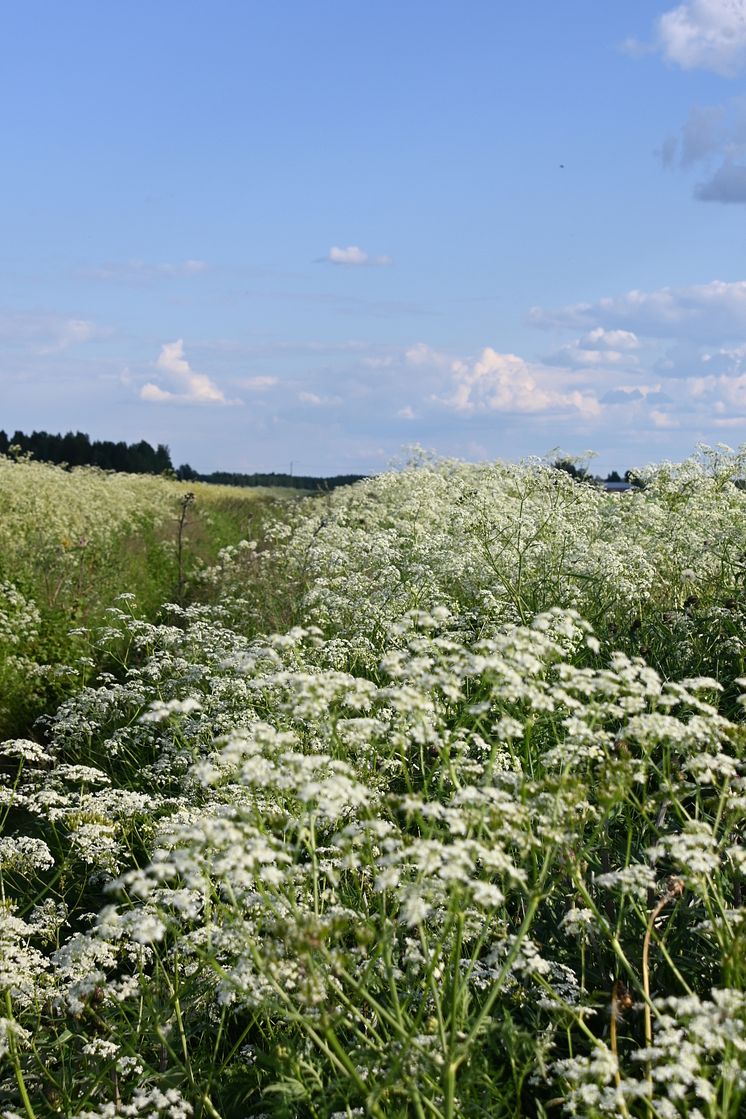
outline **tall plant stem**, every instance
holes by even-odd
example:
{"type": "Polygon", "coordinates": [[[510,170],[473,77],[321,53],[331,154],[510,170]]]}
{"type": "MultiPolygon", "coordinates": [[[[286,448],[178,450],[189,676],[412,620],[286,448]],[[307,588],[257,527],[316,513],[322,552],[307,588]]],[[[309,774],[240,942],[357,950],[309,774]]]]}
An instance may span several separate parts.
{"type": "MultiPolygon", "coordinates": [[[[642,959],[642,980],[645,999],[644,1006],[644,1024],[645,1044],[646,1050],[652,1046],[653,1036],[650,988],[649,959],[650,945],[655,921],[668,903],[682,894],[684,887],[681,879],[674,878],[669,882],[669,887],[656,906],[651,912],[647,925],[643,942],[642,959]]],[[[648,1059],[646,1063],[646,1078],[649,1085],[650,1093],[648,1101],[648,1113],[652,1115],[652,1088],[653,1084],[651,1063],[648,1059]]]]}
{"type": "MultiPolygon", "coordinates": [[[[36,1119],[36,1115],[29,1096],[22,1070],[15,1037],[12,1031],[12,1027],[8,1029],[8,1047],[20,1096],[27,1119],[36,1119]]],[[[10,993],[6,991],[5,996],[5,1001],[8,1018],[15,1024],[10,993]]]]}

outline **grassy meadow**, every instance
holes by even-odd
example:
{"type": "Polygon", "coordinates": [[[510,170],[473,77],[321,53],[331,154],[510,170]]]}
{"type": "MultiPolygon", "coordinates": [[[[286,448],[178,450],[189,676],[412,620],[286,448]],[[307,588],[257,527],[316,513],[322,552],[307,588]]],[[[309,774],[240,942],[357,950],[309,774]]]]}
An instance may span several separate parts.
{"type": "Polygon", "coordinates": [[[19,732],[77,686],[102,664],[90,660],[90,631],[106,624],[109,609],[120,594],[133,594],[138,616],[154,619],[163,603],[194,597],[201,571],[214,563],[222,548],[260,531],[259,524],[277,495],[271,490],[239,490],[233,487],[177,482],[159,476],[120,474],[82,467],[70,471],[22,457],[18,461],[0,454],[0,738],[19,732]]]}
{"type": "Polygon", "coordinates": [[[738,1119],[746,1110],[746,743],[742,697],[746,687],[746,498],[743,455],[705,450],[688,461],[647,469],[639,491],[611,496],[541,463],[471,465],[419,456],[406,468],[321,497],[252,510],[253,495],[197,490],[194,505],[174,483],[0,462],[0,668],[6,724],[28,727],[1,744],[0,1115],[225,1119],[446,1119],[586,1117],[738,1119]],[[29,713],[47,713],[32,730],[29,713]]]}

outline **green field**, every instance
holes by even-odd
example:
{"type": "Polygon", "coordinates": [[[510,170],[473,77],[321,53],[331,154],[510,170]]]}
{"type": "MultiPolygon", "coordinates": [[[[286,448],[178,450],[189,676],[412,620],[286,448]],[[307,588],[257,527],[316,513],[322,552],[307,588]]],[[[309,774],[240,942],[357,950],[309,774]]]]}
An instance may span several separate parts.
{"type": "Polygon", "coordinates": [[[165,602],[181,604],[202,594],[198,588],[202,572],[215,562],[222,549],[261,531],[261,522],[281,495],[287,501],[289,491],[247,490],[198,483],[180,484],[163,477],[112,473],[82,466],[71,471],[27,459],[19,461],[0,455],[0,738],[19,732],[102,665],[90,658],[92,634],[108,622],[108,611],[120,594],[134,595],[136,615],[153,620],[165,602]]]}
{"type": "Polygon", "coordinates": [[[3,1116],[289,1119],[619,1116],[641,1119],[739,1119],[746,1107],[746,771],[742,694],[746,688],[746,498],[743,455],[705,450],[689,461],[644,470],[637,491],[612,496],[539,463],[470,465],[420,457],[408,467],[314,499],[276,503],[207,487],[187,503],[185,485],[0,461],[0,672],[6,725],[27,728],[1,745],[2,797],[0,961],[5,1008],[0,1023],[3,1116]]]}

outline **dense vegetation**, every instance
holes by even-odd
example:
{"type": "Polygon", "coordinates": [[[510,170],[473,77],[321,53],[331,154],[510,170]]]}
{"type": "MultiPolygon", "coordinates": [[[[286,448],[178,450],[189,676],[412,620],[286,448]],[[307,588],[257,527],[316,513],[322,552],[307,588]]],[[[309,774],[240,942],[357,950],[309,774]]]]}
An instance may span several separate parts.
{"type": "Polygon", "coordinates": [[[12,448],[22,455],[33,457],[37,461],[72,467],[79,466],[95,466],[101,469],[140,474],[159,474],[174,470],[168,447],[160,443],[155,449],[145,440],[133,443],[91,440],[87,434],[80,432],[54,435],[44,431],[33,431],[29,436],[18,430],[10,437],[0,429],[0,455],[8,455],[12,448]]]}
{"type": "MultiPolygon", "coordinates": [[[[88,635],[96,658],[116,649],[122,667],[79,688],[35,736],[3,743],[5,838],[0,840],[4,1079],[0,1091],[6,1114],[289,1119],[609,1116],[642,1119],[738,1119],[746,1103],[746,995],[744,652],[746,648],[746,494],[733,483],[743,475],[744,459],[721,452],[645,471],[641,490],[612,496],[549,467],[428,461],[289,507],[256,538],[226,548],[200,578],[201,602],[173,607],[161,625],[138,620],[127,597],[88,635]]],[[[24,534],[37,531],[30,508],[24,534]]]]}
{"type": "Polygon", "coordinates": [[[48,710],[105,662],[91,655],[89,631],[105,624],[116,595],[126,592],[136,595],[138,616],[153,619],[164,601],[183,603],[196,593],[201,570],[214,563],[221,549],[256,531],[276,492],[271,490],[245,492],[199,484],[186,486],[163,477],[109,473],[87,467],[66,470],[25,458],[16,459],[0,456],[0,736],[21,732],[41,712],[48,710]]]}

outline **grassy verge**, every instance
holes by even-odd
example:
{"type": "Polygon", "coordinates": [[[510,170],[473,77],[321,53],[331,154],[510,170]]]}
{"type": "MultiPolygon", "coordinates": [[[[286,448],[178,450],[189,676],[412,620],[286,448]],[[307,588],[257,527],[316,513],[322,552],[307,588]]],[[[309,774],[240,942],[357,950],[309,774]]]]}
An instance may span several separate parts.
{"type": "Polygon", "coordinates": [[[109,474],[87,467],[68,472],[51,465],[0,458],[0,736],[19,732],[77,687],[101,664],[90,660],[90,632],[109,623],[107,611],[120,594],[132,594],[140,617],[153,619],[164,602],[184,603],[190,596],[197,575],[216,561],[221,551],[248,535],[261,535],[261,523],[272,504],[289,497],[270,490],[243,491],[200,483],[189,486],[158,477],[109,474]]]}

